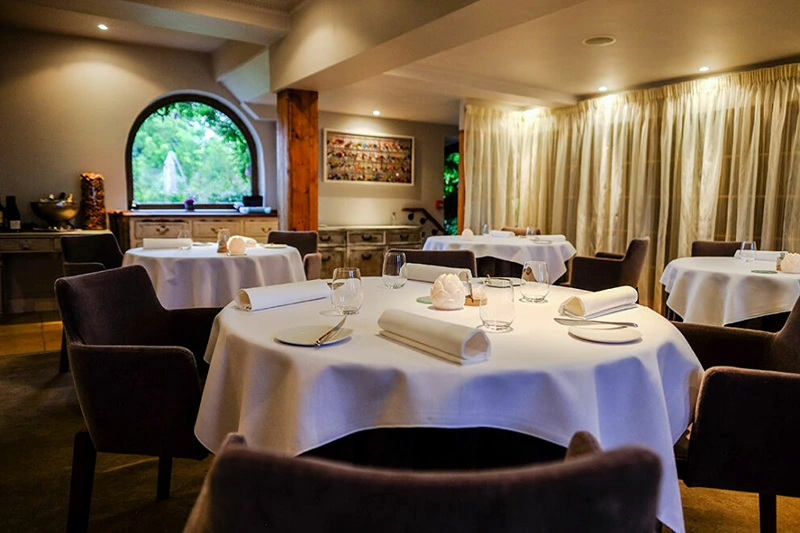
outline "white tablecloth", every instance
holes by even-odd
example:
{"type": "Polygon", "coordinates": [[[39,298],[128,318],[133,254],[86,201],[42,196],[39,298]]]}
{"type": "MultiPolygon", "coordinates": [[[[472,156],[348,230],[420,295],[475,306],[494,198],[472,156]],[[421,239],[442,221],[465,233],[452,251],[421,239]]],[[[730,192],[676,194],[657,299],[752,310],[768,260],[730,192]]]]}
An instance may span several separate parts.
{"type": "Polygon", "coordinates": [[[228,306],[216,318],[205,357],[210,367],[195,429],[198,439],[212,451],[218,451],[227,432],[242,432],[252,445],[287,454],[299,454],[360,430],[381,427],[488,427],[508,429],[536,436],[566,446],[574,431],[590,430],[607,450],[632,443],[649,446],[660,454],[664,467],[658,517],[675,531],[683,531],[681,503],[672,446],[688,425],[702,372],[699,362],[681,334],[668,321],[645,306],[617,313],[608,318],[637,321],[644,338],[636,343],[620,345],[590,343],[568,335],[567,328],[553,322],[559,304],[568,297],[584,291],[554,286],[545,304],[517,303],[513,332],[492,334],[489,361],[460,367],[378,335],[377,319],[385,309],[394,308],[445,321],[473,326],[480,324],[478,307],[469,307],[456,311],[438,311],[415,300],[430,293],[431,284],[410,281],[402,290],[384,289],[379,278],[364,278],[365,298],[360,313],[349,318],[345,326],[355,330],[351,339],[318,349],[283,345],[273,339],[279,331],[293,326],[313,324],[334,325],[339,319],[331,314],[329,301],[320,300],[259,312],[247,312],[228,306]]]}
{"type": "MultiPolygon", "coordinates": [[[[458,236],[433,236],[426,239],[424,246],[424,250],[472,250],[476,257],[492,257],[520,264],[530,260],[547,261],[550,278],[554,281],[566,273],[565,262],[575,255],[576,251],[573,245],[568,241],[561,241],[541,242],[522,237],[514,237],[502,238],[486,236],[478,236],[468,239],[458,236]]],[[[547,236],[541,236],[541,240],[547,240],[547,236]]]]}
{"type": "Polygon", "coordinates": [[[256,247],[247,249],[247,256],[231,256],[217,253],[215,246],[197,246],[189,250],[171,249],[150,249],[134,248],[126,252],[123,261],[124,266],[138,264],[146,268],[153,282],[157,294],[162,304],[168,309],[195,307],[221,307],[232,301],[238,289],[302,281],[306,279],[299,251],[292,247],[264,249],[256,247]]]}
{"type": "Polygon", "coordinates": [[[800,274],[791,274],[780,272],[773,274],[754,273],[753,270],[775,270],[775,261],[760,261],[746,262],[730,257],[685,257],[671,261],[664,270],[660,280],[668,294],[667,305],[687,322],[721,326],[761,316],[790,311],[800,294],[800,274]]]}

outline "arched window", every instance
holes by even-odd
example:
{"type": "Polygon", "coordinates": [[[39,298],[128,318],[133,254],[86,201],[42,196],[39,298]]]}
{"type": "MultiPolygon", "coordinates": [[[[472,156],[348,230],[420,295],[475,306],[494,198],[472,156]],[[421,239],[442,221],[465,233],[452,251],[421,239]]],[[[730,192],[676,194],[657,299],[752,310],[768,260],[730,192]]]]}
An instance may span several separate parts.
{"type": "Polygon", "coordinates": [[[220,207],[229,206],[247,196],[257,194],[257,152],[254,140],[247,127],[236,113],[224,104],[212,98],[194,94],[180,94],[162,98],[148,106],[137,118],[129,134],[126,150],[126,165],[129,208],[182,208],[186,199],[191,199],[196,207],[220,207]]]}

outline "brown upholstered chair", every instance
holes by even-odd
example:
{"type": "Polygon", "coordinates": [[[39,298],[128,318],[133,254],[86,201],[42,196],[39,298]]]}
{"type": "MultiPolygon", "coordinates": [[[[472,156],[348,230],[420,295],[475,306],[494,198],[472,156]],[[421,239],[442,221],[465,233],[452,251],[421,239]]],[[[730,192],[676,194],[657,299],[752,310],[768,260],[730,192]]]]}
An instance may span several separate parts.
{"type": "Polygon", "coordinates": [[[305,275],[307,280],[320,279],[322,256],[318,251],[318,233],[315,231],[285,231],[273,230],[268,233],[267,238],[268,243],[286,244],[297,249],[303,259],[305,275]]]}
{"type": "Polygon", "coordinates": [[[477,270],[475,254],[470,250],[426,250],[404,249],[392,249],[393,252],[404,252],[407,263],[414,263],[457,268],[469,269],[472,276],[476,276],[477,270]]]}
{"type": "Polygon", "coordinates": [[[740,250],[743,242],[737,241],[693,241],[691,248],[691,256],[694,257],[702,256],[709,257],[715,256],[726,257],[733,257],[736,251],[740,250]]]}
{"type": "Polygon", "coordinates": [[[169,498],[172,457],[203,459],[208,452],[196,439],[193,432],[201,395],[201,378],[207,371],[207,365],[202,359],[213,321],[219,309],[209,308],[166,310],[161,306],[146,270],[137,265],[58,279],[54,286],[68,343],[68,354],[77,395],[88,431],[81,431],[75,435],[67,531],[87,531],[96,457],[97,452],[149,455],[159,457],[157,496],[159,500],[169,498]]]}
{"type": "MultiPolygon", "coordinates": [[[[512,231],[515,235],[519,236],[523,236],[527,235],[527,227],[514,227],[506,226],[501,228],[501,231],[512,231]]],[[[540,235],[541,233],[540,228],[534,228],[534,235],[540,235]]]]}
{"type": "Polygon", "coordinates": [[[649,247],[649,237],[644,238],[631,240],[624,255],[603,252],[599,252],[593,257],[577,256],[572,259],[572,268],[570,282],[564,285],[592,291],[597,291],[619,286],[626,285],[637,288],[649,247]]]}
{"type": "Polygon", "coordinates": [[[691,432],[678,442],[676,450],[679,477],[690,487],[702,487],[759,493],[761,533],[776,532],[776,495],[800,497],[800,454],[796,451],[800,431],[800,410],[797,406],[800,398],[800,299],[798,299],[783,329],[777,333],[685,323],[675,323],[694,350],[706,370],[698,396],[691,432]]]}
{"type": "Polygon", "coordinates": [[[509,533],[538,531],[561,532],[591,531],[595,533],[651,533],[655,530],[660,464],[658,456],[647,448],[629,447],[601,453],[592,436],[582,432],[573,437],[566,461],[506,469],[462,472],[422,472],[360,468],[328,461],[282,456],[247,448],[242,436],[230,434],[209,473],[183,533],[205,533],[275,531],[330,532],[379,531],[383,533],[456,531],[460,533],[499,531],[509,533]]]}

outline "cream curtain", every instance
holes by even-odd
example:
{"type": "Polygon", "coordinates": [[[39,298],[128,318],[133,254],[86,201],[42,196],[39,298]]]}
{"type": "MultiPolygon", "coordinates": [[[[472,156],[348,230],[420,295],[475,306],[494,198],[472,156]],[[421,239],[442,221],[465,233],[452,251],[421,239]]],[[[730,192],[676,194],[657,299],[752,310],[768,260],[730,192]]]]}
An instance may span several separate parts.
{"type": "Polygon", "coordinates": [[[795,64],[729,75],[585,101],[571,108],[521,113],[467,105],[464,128],[464,179],[466,198],[464,226],[478,231],[485,222],[493,227],[538,225],[544,232],[566,233],[582,256],[601,251],[624,252],[631,238],[650,236],[651,246],[647,267],[640,284],[640,300],[661,311],[663,289],[658,281],[665,265],[673,258],[689,255],[692,240],[757,240],[761,248],[800,251],[800,65],[795,64]]]}

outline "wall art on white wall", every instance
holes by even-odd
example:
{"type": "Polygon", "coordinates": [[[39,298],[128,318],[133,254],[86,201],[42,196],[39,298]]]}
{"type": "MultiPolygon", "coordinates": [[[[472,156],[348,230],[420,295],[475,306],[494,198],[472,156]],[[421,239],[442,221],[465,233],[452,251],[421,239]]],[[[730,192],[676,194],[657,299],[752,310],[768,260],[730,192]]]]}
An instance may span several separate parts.
{"type": "Polygon", "coordinates": [[[414,185],[414,138],[408,136],[365,134],[337,131],[324,129],[325,149],[324,181],[329,182],[367,183],[397,185],[414,185]]]}

